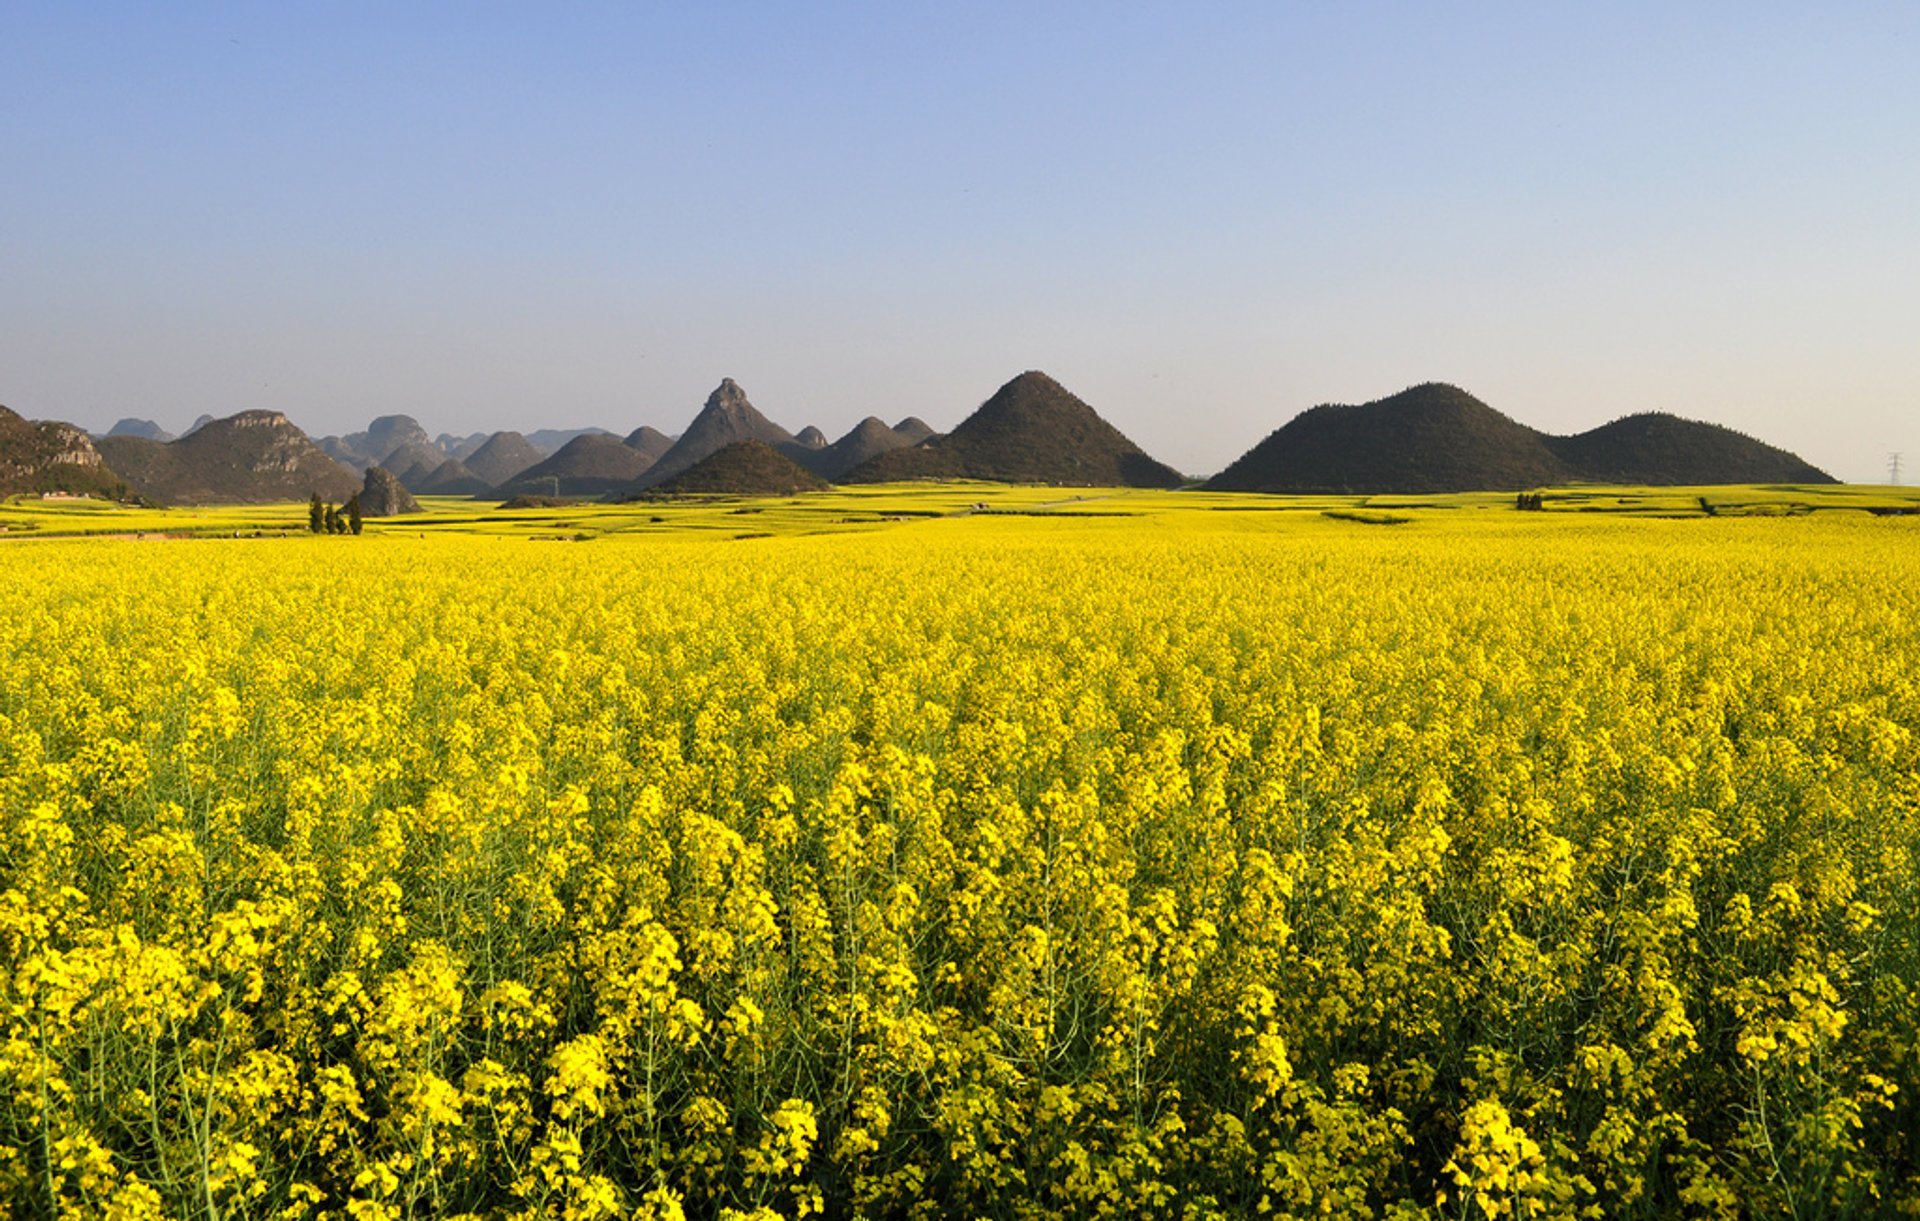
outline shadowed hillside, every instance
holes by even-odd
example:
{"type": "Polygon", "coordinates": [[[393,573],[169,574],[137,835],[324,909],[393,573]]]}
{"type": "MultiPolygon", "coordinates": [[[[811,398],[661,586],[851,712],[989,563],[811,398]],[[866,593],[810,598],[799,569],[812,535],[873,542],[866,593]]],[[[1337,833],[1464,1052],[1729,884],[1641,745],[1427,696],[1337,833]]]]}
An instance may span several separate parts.
{"type": "Polygon", "coordinates": [[[769,445],[756,439],[729,443],[686,470],[648,489],[642,496],[722,495],[739,496],[783,496],[828,489],[830,484],[769,445]]]}
{"type": "Polygon", "coordinates": [[[458,459],[449,459],[429,471],[416,471],[401,479],[409,490],[421,495],[454,495],[477,496],[490,495],[494,489],[492,485],[483,480],[458,459]]]}
{"type": "Polygon", "coordinates": [[[305,499],[315,491],[328,500],[345,499],[362,486],[358,474],[328,457],[280,412],[257,410],[211,421],[175,441],[166,444],[135,437],[106,437],[100,442],[101,454],[136,492],[153,501],[178,504],[253,503],[305,499]]]}
{"type": "Polygon", "coordinates": [[[1029,371],[1007,383],[950,434],[876,456],[847,474],[843,482],[864,483],[914,479],[967,478],[1007,482],[1089,486],[1171,487],[1183,482],[1178,472],[1152,459],[1086,404],[1044,373],[1029,371]]]}
{"type": "Polygon", "coordinates": [[[509,496],[524,494],[566,497],[597,496],[625,489],[650,467],[647,458],[620,438],[604,433],[586,433],[573,438],[551,457],[522,472],[500,487],[502,494],[509,496]]]}

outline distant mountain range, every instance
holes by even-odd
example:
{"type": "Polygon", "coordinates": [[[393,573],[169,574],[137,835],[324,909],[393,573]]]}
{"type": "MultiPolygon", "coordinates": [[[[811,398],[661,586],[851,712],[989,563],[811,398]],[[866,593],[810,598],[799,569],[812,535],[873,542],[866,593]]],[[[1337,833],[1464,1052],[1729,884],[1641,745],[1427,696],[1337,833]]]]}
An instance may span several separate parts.
{"type": "MultiPolygon", "coordinates": [[[[65,491],[95,495],[129,494],[160,503],[254,502],[350,496],[375,467],[382,499],[402,504],[397,494],[628,499],[647,495],[738,494],[819,484],[961,479],[1081,486],[1177,487],[1186,482],[1179,472],[1149,456],[1086,403],[1044,373],[1030,370],[1007,382],[947,435],[911,415],[892,425],[870,416],[835,440],[811,425],[793,433],[760,413],[737,383],[725,378],[677,437],[644,425],[623,436],[599,428],[431,436],[409,415],[379,416],[364,431],[312,440],[277,411],[250,411],[219,420],[203,416],[178,440],[149,420],[124,418],[99,439],[60,423],[33,424],[0,407],[0,494],[65,491]]],[[[1660,413],[1632,414],[1579,435],[1554,437],[1523,425],[1454,386],[1430,383],[1360,406],[1325,405],[1300,413],[1206,483],[1207,489],[1283,493],[1417,494],[1483,490],[1512,491],[1579,482],[1662,485],[1834,481],[1796,456],[1729,429],[1660,413]]]]}

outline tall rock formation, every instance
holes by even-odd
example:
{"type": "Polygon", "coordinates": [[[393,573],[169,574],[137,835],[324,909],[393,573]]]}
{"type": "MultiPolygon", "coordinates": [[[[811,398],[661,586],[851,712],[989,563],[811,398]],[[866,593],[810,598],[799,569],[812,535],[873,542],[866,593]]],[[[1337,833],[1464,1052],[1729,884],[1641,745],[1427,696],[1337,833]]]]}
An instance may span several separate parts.
{"type": "Polygon", "coordinates": [[[637,486],[647,487],[664,481],[735,441],[756,440],[785,451],[789,447],[802,448],[788,431],[765,418],[750,402],[742,389],[730,378],[726,378],[712,393],[701,410],[676,442],[640,479],[637,486]]]}

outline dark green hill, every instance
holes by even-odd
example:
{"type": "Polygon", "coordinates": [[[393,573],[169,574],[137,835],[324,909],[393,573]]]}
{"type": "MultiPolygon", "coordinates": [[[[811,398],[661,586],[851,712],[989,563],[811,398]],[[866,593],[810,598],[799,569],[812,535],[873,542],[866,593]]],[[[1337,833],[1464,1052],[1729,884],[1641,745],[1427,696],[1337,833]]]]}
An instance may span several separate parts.
{"type": "Polygon", "coordinates": [[[120,475],[110,468],[99,449],[83,430],[62,422],[31,422],[0,405],[0,497],[23,493],[65,493],[119,498],[128,490],[120,475]]]}
{"type": "Polygon", "coordinates": [[[864,483],[917,479],[969,478],[1004,482],[1086,486],[1172,487],[1183,481],[1178,472],[1151,458],[1080,399],[1044,373],[1031,370],[1009,381],[948,435],[879,454],[848,473],[843,482],[864,483]]]}
{"type": "Polygon", "coordinates": [[[1207,490],[1321,494],[1418,494],[1478,491],[1512,491],[1575,482],[1663,485],[1771,482],[1834,482],[1829,476],[1792,455],[1726,428],[1656,413],[1631,416],[1574,437],[1553,437],[1514,421],[1455,386],[1430,382],[1362,406],[1319,406],[1299,414],[1206,484],[1207,490]]]}
{"type": "Polygon", "coordinates": [[[165,504],[258,503],[286,500],[304,500],[315,491],[327,500],[343,500],[361,488],[360,476],[327,456],[280,412],[257,410],[211,421],[175,441],[166,444],[135,437],[106,437],[100,443],[101,453],[139,495],[165,504]]]}
{"type": "Polygon", "coordinates": [[[1428,382],[1382,400],[1358,406],[1328,405],[1310,408],[1277,430],[1209,482],[1207,490],[1309,493],[1424,493],[1523,489],[1565,481],[1571,474],[1537,432],[1505,416],[1455,386],[1428,382]]]}
{"type": "Polygon", "coordinates": [[[1792,454],[1720,425],[1683,419],[1663,412],[1633,414],[1572,437],[1546,437],[1546,443],[1583,481],[1655,485],[1714,485],[1760,483],[1836,483],[1836,479],[1792,454]]]}
{"type": "Polygon", "coordinates": [[[830,488],[828,483],[763,441],[749,439],[729,443],[682,472],[646,490],[645,496],[687,496],[710,495],[747,496],[785,496],[830,488]]]}
{"type": "Polygon", "coordinates": [[[577,435],[551,457],[518,474],[499,489],[504,496],[544,494],[561,497],[597,496],[624,489],[649,468],[645,456],[616,436],[597,432],[577,435]]]}

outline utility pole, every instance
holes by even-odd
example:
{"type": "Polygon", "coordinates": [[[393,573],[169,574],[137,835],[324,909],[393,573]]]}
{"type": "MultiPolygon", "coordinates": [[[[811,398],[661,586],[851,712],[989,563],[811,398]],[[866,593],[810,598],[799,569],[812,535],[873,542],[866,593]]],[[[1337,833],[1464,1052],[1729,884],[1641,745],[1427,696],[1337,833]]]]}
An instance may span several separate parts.
{"type": "Polygon", "coordinates": [[[1896,486],[1900,484],[1900,477],[1902,454],[1898,452],[1894,452],[1889,455],[1888,467],[1889,471],[1889,483],[1896,486]]]}

